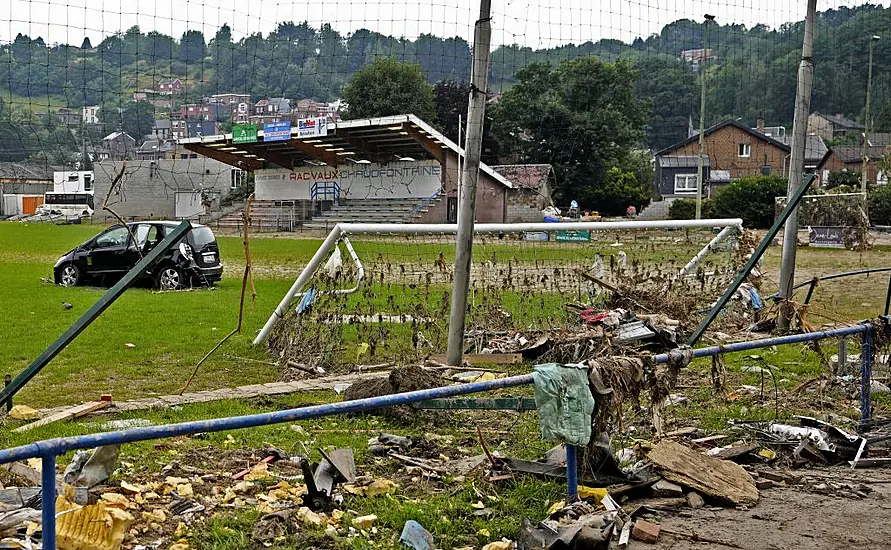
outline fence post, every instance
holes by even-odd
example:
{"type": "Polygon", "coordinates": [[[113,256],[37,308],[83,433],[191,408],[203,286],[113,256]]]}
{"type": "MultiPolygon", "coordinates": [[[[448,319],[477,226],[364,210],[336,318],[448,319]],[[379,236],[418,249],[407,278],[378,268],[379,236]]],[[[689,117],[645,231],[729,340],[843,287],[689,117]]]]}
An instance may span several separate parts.
{"type": "Polygon", "coordinates": [[[45,550],[56,550],[56,510],[55,506],[56,494],[56,456],[51,453],[42,457],[42,466],[41,470],[42,486],[41,492],[42,510],[42,548],[45,550]]]}
{"type": "Polygon", "coordinates": [[[891,306],[891,276],[889,276],[888,289],[886,293],[886,297],[884,311],[884,315],[887,316],[889,315],[889,306],[891,306]]]}
{"type": "Polygon", "coordinates": [[[577,454],[577,446],[567,443],[566,444],[566,456],[567,478],[567,503],[572,503],[578,501],[578,477],[577,454]]]}
{"type": "Polygon", "coordinates": [[[867,330],[863,333],[861,351],[861,425],[868,423],[871,419],[871,375],[872,359],[871,354],[872,334],[872,327],[868,326],[867,330]]]}
{"type": "MultiPolygon", "coordinates": [[[[13,399],[11,395],[6,401],[5,404],[7,412],[10,412],[13,407],[13,399]]],[[[4,388],[10,385],[12,379],[11,374],[5,374],[4,379],[4,388]]]]}
{"type": "Polygon", "coordinates": [[[847,375],[849,371],[847,363],[847,337],[840,337],[838,343],[838,360],[836,368],[836,375],[847,375]]]}

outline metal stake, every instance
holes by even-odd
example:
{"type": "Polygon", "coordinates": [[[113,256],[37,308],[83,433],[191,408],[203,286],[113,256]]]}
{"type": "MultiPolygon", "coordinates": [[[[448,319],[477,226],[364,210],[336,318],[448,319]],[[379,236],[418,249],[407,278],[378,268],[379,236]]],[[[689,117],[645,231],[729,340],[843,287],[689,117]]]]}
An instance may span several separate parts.
{"type": "Polygon", "coordinates": [[[567,503],[571,503],[575,502],[579,499],[578,490],[578,477],[577,454],[577,447],[573,445],[566,443],[567,487],[567,503]]]}
{"type": "Polygon", "coordinates": [[[861,357],[861,424],[867,424],[871,419],[871,379],[872,359],[871,357],[872,329],[870,326],[863,334],[862,338],[861,357]]]}
{"type": "Polygon", "coordinates": [[[56,456],[51,453],[42,457],[41,481],[42,483],[41,495],[42,505],[42,546],[43,550],[56,550],[56,508],[55,504],[56,496],[56,456]]]}
{"type": "MultiPolygon", "coordinates": [[[[807,138],[807,120],[809,116],[814,74],[813,49],[814,26],[816,10],[816,0],[808,0],[801,60],[798,71],[798,86],[794,114],[790,165],[787,193],[790,203],[797,190],[807,186],[803,181],[806,142],[807,138]]],[[[795,311],[789,301],[793,293],[794,277],[797,249],[798,222],[797,209],[790,212],[784,231],[779,296],[781,300],[777,328],[781,333],[789,329],[795,311]]]]}
{"type": "Polygon", "coordinates": [[[472,257],[473,231],[475,219],[477,187],[481,154],[484,118],[487,94],[491,31],[490,12],[491,0],[480,0],[480,16],[476,23],[474,36],[472,81],[468,114],[464,165],[459,192],[458,221],[458,231],[456,241],[456,254],[449,326],[447,360],[448,365],[459,365],[462,359],[464,334],[472,257]]]}

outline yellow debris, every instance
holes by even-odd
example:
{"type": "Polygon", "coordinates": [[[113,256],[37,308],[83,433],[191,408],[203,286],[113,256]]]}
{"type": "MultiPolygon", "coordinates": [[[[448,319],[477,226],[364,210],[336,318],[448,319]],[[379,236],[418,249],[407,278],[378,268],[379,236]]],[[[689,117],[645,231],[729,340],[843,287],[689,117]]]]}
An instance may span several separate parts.
{"type": "Polygon", "coordinates": [[[87,506],[80,506],[69,501],[63,496],[59,496],[56,501],[57,521],[57,545],[60,550],[119,550],[129,527],[135,519],[132,515],[125,511],[107,506],[103,501],[87,506]]]}
{"type": "Polygon", "coordinates": [[[485,508],[485,504],[481,501],[477,501],[477,502],[472,504],[471,506],[475,509],[481,509],[485,508]]]}
{"type": "Polygon", "coordinates": [[[165,479],[165,483],[168,485],[174,486],[187,483],[189,482],[189,479],[180,477],[167,476],[165,479]]]}
{"type": "Polygon", "coordinates": [[[150,512],[144,511],[143,510],[141,514],[143,518],[148,521],[152,521],[162,523],[166,521],[167,517],[163,509],[158,508],[150,512]]]}
{"type": "Polygon", "coordinates": [[[560,500],[554,503],[550,506],[547,512],[548,517],[549,516],[555,512],[565,507],[566,505],[565,501],[560,500]]]}
{"type": "Polygon", "coordinates": [[[183,498],[188,498],[194,496],[194,492],[191,483],[185,483],[176,486],[176,491],[179,496],[183,498]]]}
{"type": "Polygon", "coordinates": [[[250,471],[244,478],[244,480],[249,481],[264,480],[269,479],[272,477],[268,470],[268,463],[262,462],[252,467],[250,471]]]}
{"type": "Polygon", "coordinates": [[[776,458],[776,452],[772,450],[768,449],[761,449],[757,455],[768,460],[772,460],[776,458]]]}
{"type": "Polygon", "coordinates": [[[106,506],[113,507],[125,510],[134,506],[133,502],[129,500],[126,496],[116,493],[107,492],[102,494],[100,498],[104,502],[106,506]]]}
{"type": "Polygon", "coordinates": [[[373,514],[369,515],[357,517],[352,520],[352,524],[357,527],[361,529],[369,529],[374,523],[378,519],[376,515],[373,514]]]}
{"type": "Polygon", "coordinates": [[[126,481],[122,481],[120,485],[121,490],[125,493],[130,495],[141,493],[143,489],[141,486],[129,483],[126,481]]]}
{"type": "Polygon", "coordinates": [[[475,533],[479,536],[485,537],[486,538],[490,538],[491,534],[489,530],[487,529],[481,529],[475,533]]]}
{"type": "Polygon", "coordinates": [[[603,498],[607,496],[608,492],[605,488],[595,488],[579,485],[578,488],[578,495],[580,499],[584,499],[593,498],[599,503],[603,498]]]}
{"type": "Polygon", "coordinates": [[[511,550],[514,546],[514,542],[508,539],[501,539],[503,540],[490,543],[484,546],[481,550],[511,550]]]}
{"type": "Polygon", "coordinates": [[[17,420],[36,420],[40,418],[39,412],[37,410],[25,405],[15,405],[9,412],[10,417],[17,420]]]}
{"type": "Polygon", "coordinates": [[[237,483],[233,488],[236,493],[244,493],[248,491],[256,485],[249,481],[242,481],[237,483]]]}
{"type": "Polygon", "coordinates": [[[307,525],[315,527],[323,527],[327,525],[327,517],[323,514],[318,514],[312,511],[307,507],[299,507],[297,517],[307,525]]]}

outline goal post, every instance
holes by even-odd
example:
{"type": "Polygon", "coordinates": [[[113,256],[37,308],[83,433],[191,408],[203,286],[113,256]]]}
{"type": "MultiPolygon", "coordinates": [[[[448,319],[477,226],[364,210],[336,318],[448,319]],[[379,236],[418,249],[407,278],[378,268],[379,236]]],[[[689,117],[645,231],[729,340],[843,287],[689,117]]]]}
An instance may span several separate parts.
{"type": "MultiPolygon", "coordinates": [[[[439,238],[456,235],[458,230],[458,224],[401,224],[339,223],[331,230],[284,296],[254,340],[255,345],[264,343],[279,321],[286,316],[289,307],[308,287],[324,263],[342,242],[357,270],[356,284],[352,289],[329,291],[340,294],[355,292],[362,286],[367,271],[348,237],[390,237],[405,236],[439,238]]],[[[507,243],[522,242],[523,237],[548,234],[585,235],[615,233],[642,231],[709,229],[721,229],[679,271],[675,270],[675,277],[681,277],[689,273],[724,240],[740,232],[742,228],[742,220],[737,218],[722,219],[630,221],[543,223],[475,224],[474,235],[483,236],[514,236],[507,243]]],[[[529,260],[536,263],[537,275],[547,278],[547,266],[540,266],[541,262],[548,261],[537,257],[529,260]]],[[[571,255],[582,250],[578,248],[568,248],[561,251],[571,255]]]]}

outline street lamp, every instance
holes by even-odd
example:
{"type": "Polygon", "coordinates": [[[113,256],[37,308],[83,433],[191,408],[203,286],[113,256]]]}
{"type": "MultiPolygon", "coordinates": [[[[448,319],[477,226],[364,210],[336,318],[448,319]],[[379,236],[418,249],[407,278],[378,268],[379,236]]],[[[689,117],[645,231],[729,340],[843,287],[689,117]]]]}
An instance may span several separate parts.
{"type": "Polygon", "coordinates": [[[701,79],[701,98],[699,127],[698,144],[697,186],[697,193],[695,215],[696,219],[701,219],[702,205],[703,172],[704,122],[705,118],[706,92],[706,75],[705,66],[708,56],[708,51],[707,46],[708,42],[709,22],[714,22],[715,15],[704,14],[704,31],[702,41],[702,54],[700,63],[701,79]]]}
{"type": "Polygon", "coordinates": [[[869,45],[868,76],[866,95],[865,116],[864,133],[862,147],[861,191],[864,195],[867,191],[868,177],[868,139],[870,123],[870,106],[874,43],[881,38],[876,35],[870,36],[869,45]]]}

